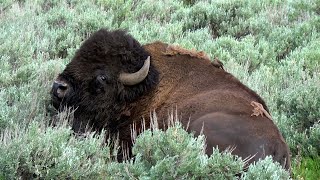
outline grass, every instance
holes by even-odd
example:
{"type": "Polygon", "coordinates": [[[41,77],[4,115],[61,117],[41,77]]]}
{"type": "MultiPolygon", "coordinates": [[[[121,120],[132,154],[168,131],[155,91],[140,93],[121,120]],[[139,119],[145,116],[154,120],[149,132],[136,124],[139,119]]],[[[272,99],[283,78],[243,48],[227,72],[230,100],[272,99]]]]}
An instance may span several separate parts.
{"type": "Polygon", "coordinates": [[[315,158],[308,157],[307,158],[303,158],[295,167],[294,166],[293,173],[296,179],[318,179],[320,176],[320,162],[319,157],[313,157],[315,158]]]}
{"type": "MultiPolygon", "coordinates": [[[[293,156],[295,178],[316,179],[320,159],[316,158],[320,152],[319,142],[320,132],[320,53],[320,0],[297,0],[269,0],[261,1],[239,0],[223,0],[175,1],[130,0],[126,1],[96,0],[75,1],[71,0],[32,0],[0,0],[0,125],[2,158],[0,158],[0,178],[16,178],[23,169],[29,175],[41,175],[39,166],[49,171],[58,162],[62,163],[60,171],[55,168],[54,172],[70,172],[79,167],[87,157],[97,156],[95,160],[84,164],[88,165],[88,169],[84,170],[89,178],[103,171],[96,165],[106,166],[110,161],[102,162],[101,158],[107,156],[107,150],[99,147],[99,142],[93,137],[83,141],[69,138],[70,132],[67,126],[53,128],[48,126],[51,119],[49,112],[51,108],[49,101],[49,93],[52,81],[70,60],[81,43],[93,32],[103,27],[111,29],[124,28],[143,44],[158,40],[204,51],[213,59],[217,57],[224,63],[226,70],[234,75],[264,98],[276,123],[289,145],[293,156]],[[42,158],[35,156],[36,152],[56,159],[53,164],[50,160],[41,162],[42,158]],[[64,153],[70,153],[66,159],[61,159],[64,153]],[[22,156],[10,153],[13,149],[22,156]],[[58,143],[50,147],[50,141],[58,143]],[[44,149],[53,154],[47,155],[44,149]]],[[[80,171],[74,171],[73,177],[78,177],[80,171]]],[[[65,176],[60,173],[61,177],[67,177],[70,173],[65,176]]]]}

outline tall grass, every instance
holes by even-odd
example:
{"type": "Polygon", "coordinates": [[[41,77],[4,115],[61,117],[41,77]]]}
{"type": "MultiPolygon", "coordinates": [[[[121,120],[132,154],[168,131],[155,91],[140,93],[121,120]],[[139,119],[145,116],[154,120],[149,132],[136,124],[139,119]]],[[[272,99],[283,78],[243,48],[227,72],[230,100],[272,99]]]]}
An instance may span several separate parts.
{"type": "MultiPolygon", "coordinates": [[[[104,167],[109,163],[108,148],[99,146],[99,138],[91,137],[84,140],[74,139],[68,126],[52,128],[47,126],[52,118],[50,114],[49,92],[52,81],[58,73],[62,71],[83,41],[93,32],[103,27],[111,29],[124,28],[143,44],[158,40],[204,51],[213,59],[217,57],[225,64],[225,69],[233,74],[264,98],[276,123],[289,145],[295,164],[294,177],[300,175],[305,178],[312,177],[301,169],[303,162],[308,166],[317,167],[319,163],[320,111],[320,31],[320,4],[318,0],[297,1],[293,0],[268,0],[264,1],[234,0],[171,1],[133,0],[126,1],[96,0],[77,1],[71,0],[38,0],[34,1],[28,0],[19,1],[9,0],[0,0],[0,123],[1,143],[0,174],[6,178],[15,178],[24,172],[26,177],[38,176],[53,177],[58,174],[60,178],[71,177],[78,178],[81,170],[88,178],[103,172],[99,166],[104,167]],[[50,157],[54,160],[42,161],[42,157],[50,157]],[[60,169],[59,163],[65,163],[60,169]],[[42,168],[49,172],[44,174],[42,168]]],[[[132,162],[127,168],[121,165],[124,170],[133,168],[136,173],[151,169],[140,169],[132,162]]],[[[173,163],[172,159],[163,161],[163,165],[173,163]]],[[[158,173],[155,169],[153,175],[158,173]]]]}

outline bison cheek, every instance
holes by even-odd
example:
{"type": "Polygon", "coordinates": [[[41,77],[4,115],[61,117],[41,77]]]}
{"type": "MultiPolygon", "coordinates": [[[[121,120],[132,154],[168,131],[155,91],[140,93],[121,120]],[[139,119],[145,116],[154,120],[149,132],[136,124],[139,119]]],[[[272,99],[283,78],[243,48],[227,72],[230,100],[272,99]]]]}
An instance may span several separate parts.
{"type": "Polygon", "coordinates": [[[75,134],[82,134],[88,131],[90,127],[89,121],[85,120],[81,120],[77,118],[74,118],[72,124],[72,130],[73,130],[75,134]]]}

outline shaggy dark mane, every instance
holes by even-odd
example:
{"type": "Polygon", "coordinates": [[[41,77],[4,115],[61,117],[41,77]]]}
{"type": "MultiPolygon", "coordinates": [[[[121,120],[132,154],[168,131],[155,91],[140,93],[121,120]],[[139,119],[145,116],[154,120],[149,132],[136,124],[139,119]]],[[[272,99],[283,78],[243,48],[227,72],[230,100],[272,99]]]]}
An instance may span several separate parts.
{"type": "MultiPolygon", "coordinates": [[[[150,54],[142,47],[140,43],[125,31],[121,30],[108,31],[107,29],[101,29],[91,35],[89,39],[84,42],[75,56],[74,60],[84,63],[101,63],[109,65],[111,70],[115,71],[114,73],[118,75],[120,73],[119,70],[123,72],[132,73],[138,71],[143,65],[145,60],[150,54]]],[[[146,79],[141,83],[137,85],[128,87],[119,88],[119,101],[131,102],[143,95],[157,85],[159,81],[159,73],[151,63],[148,75],[146,79]]],[[[151,57],[151,61],[152,63],[152,55],[151,57]]]]}

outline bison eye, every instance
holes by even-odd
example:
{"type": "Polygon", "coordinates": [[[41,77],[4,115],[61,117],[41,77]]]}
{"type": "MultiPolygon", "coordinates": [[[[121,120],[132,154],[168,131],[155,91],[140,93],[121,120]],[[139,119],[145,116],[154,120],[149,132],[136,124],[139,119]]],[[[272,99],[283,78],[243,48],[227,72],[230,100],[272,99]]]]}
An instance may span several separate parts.
{"type": "Polygon", "coordinates": [[[104,75],[101,75],[97,76],[97,79],[100,83],[105,84],[107,80],[107,77],[104,75]]]}

